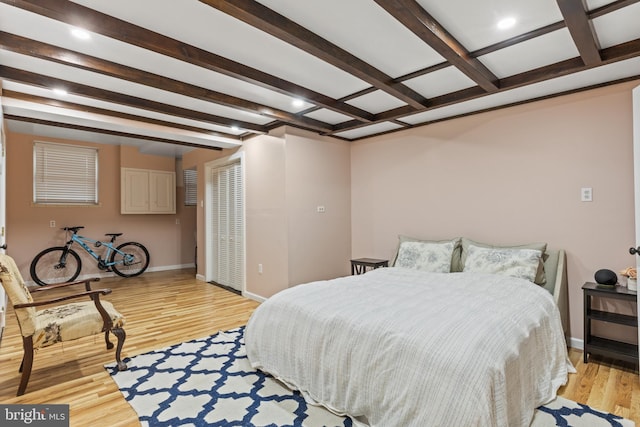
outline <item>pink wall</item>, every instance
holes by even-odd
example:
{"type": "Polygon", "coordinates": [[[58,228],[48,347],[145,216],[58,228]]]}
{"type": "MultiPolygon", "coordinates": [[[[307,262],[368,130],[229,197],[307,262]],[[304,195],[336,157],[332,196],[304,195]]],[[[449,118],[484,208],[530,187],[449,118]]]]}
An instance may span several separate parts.
{"type": "MultiPolygon", "coordinates": [[[[195,213],[193,208],[184,208],[182,201],[182,188],[177,193],[177,215],[120,215],[120,180],[121,152],[119,146],[46,138],[48,141],[99,147],[99,193],[100,205],[95,207],[33,205],[32,200],[32,161],[33,141],[42,139],[31,135],[7,133],[7,253],[15,259],[25,279],[30,280],[29,267],[32,259],[42,249],[63,244],[66,236],[60,227],[81,225],[85,227],[83,236],[99,239],[109,232],[120,232],[125,233],[117,240],[123,243],[130,240],[142,242],[149,250],[151,256],[150,269],[179,268],[193,264],[194,248],[195,213]],[[55,228],[48,227],[51,219],[57,223],[55,228]]],[[[175,170],[175,159],[141,154],[131,147],[126,147],[123,155],[128,167],[149,168],[175,170]]],[[[82,275],[98,273],[95,262],[83,255],[84,262],[82,275]]]]}
{"type": "MultiPolygon", "coordinates": [[[[601,268],[618,270],[635,264],[635,259],[628,254],[628,248],[634,245],[634,209],[631,90],[639,82],[632,82],[447,121],[352,143],[351,157],[352,240],[353,256],[389,258],[394,252],[398,234],[434,239],[443,239],[464,236],[488,243],[509,244],[542,241],[567,252],[570,308],[570,336],[582,339],[582,283],[593,280],[594,271],[601,268]],[[593,187],[593,202],[580,202],[581,187],[593,187]]],[[[635,331],[621,330],[612,332],[635,342],[635,331]]],[[[635,312],[636,308],[630,305],[621,309],[635,312]]]]}

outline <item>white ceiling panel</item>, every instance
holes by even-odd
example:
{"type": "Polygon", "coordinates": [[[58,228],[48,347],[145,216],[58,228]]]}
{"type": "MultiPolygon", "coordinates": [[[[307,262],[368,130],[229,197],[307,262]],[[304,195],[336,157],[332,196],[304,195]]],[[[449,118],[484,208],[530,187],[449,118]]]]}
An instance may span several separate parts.
{"type": "Polygon", "coordinates": [[[380,133],[395,130],[402,128],[402,126],[398,124],[390,122],[383,122],[351,130],[337,133],[335,135],[339,137],[350,139],[360,138],[363,137],[380,133]]]}
{"type": "Polygon", "coordinates": [[[272,119],[253,113],[243,111],[189,97],[139,84],[83,70],[76,70],[66,66],[55,63],[45,64],[44,60],[4,51],[0,51],[0,63],[6,66],[22,69],[60,79],[67,80],[70,74],[73,74],[73,82],[112,91],[119,90],[129,95],[192,110],[258,124],[265,124],[271,121],[272,119]]]}
{"type": "Polygon", "coordinates": [[[598,8],[615,2],[615,0],[586,0],[587,9],[591,11],[598,8]]]}
{"type": "MultiPolygon", "coordinates": [[[[586,0],[590,13],[571,7],[560,9],[558,0],[415,0],[348,0],[135,0],[36,1],[0,1],[0,82],[11,99],[30,103],[29,109],[3,103],[2,107],[10,123],[27,122],[19,129],[50,130],[55,119],[77,126],[103,127],[118,141],[142,139],[164,144],[168,139],[183,142],[187,131],[194,140],[208,140],[211,133],[218,133],[220,146],[239,144],[253,133],[268,133],[283,125],[347,139],[358,139],[435,120],[534,99],[595,84],[607,85],[621,78],[640,77],[640,1],[586,0]],[[78,85],[65,97],[53,93],[49,87],[67,81],[78,85]],[[90,28],[90,39],[80,40],[71,35],[71,28],[90,28]],[[515,26],[502,30],[497,29],[498,19],[513,17],[515,26]],[[568,58],[572,74],[559,79],[555,78],[568,58]],[[112,118],[103,120],[77,114],[81,110],[112,118]],[[122,125],[116,118],[140,122],[139,126],[122,125]],[[516,80],[521,87],[508,91],[499,91],[516,80]],[[586,18],[592,20],[592,30],[577,24],[586,18]],[[595,52],[589,40],[593,32],[599,43],[595,52]],[[432,105],[450,102],[455,104],[432,110],[432,105]],[[149,123],[164,127],[150,132],[149,123]]],[[[78,134],[63,126],[56,133],[78,134]]]]}
{"type": "Polygon", "coordinates": [[[368,0],[327,0],[314,2],[294,0],[258,0],[263,4],[283,15],[303,25],[308,29],[367,62],[392,77],[398,77],[444,61],[439,54],[396,20],[390,20],[384,10],[368,0]]]}
{"type": "Polygon", "coordinates": [[[601,48],[607,48],[625,42],[640,38],[640,2],[627,7],[594,19],[593,23],[601,48]]]}
{"type": "Polygon", "coordinates": [[[111,135],[75,129],[70,129],[57,126],[52,126],[13,120],[7,120],[7,125],[15,133],[31,134],[44,139],[51,138],[56,138],[90,142],[109,145],[125,145],[137,147],[140,152],[150,154],[176,158],[180,158],[184,154],[194,149],[192,146],[174,144],[170,143],[162,143],[135,138],[127,138],[115,135],[111,135]]]}
{"type": "Polygon", "coordinates": [[[496,0],[488,1],[448,0],[418,0],[419,4],[425,9],[459,41],[468,51],[472,51],[489,46],[507,39],[545,26],[563,20],[555,0],[496,0]],[[498,21],[508,17],[513,17],[516,21],[516,26],[506,30],[498,30],[497,25],[498,21]]]}
{"type": "Polygon", "coordinates": [[[291,105],[294,98],[259,86],[248,84],[244,81],[147,50],[134,45],[121,42],[92,32],[90,40],[79,40],[71,35],[72,26],[0,3],[0,15],[8,18],[0,20],[0,30],[89,55],[95,55],[98,51],[102,59],[152,73],[157,74],[204,88],[216,91],[287,111],[296,112],[312,106],[308,104],[298,107],[291,105]],[[23,25],[24,21],[32,21],[30,26],[23,25]]]}
{"type": "Polygon", "coordinates": [[[305,116],[332,124],[335,124],[347,121],[351,119],[350,117],[343,114],[326,109],[322,108],[324,109],[319,109],[305,114],[305,116]]]}
{"type": "Polygon", "coordinates": [[[452,67],[447,67],[403,82],[409,87],[426,97],[431,98],[471,87],[476,86],[476,83],[456,68],[452,67]]]}
{"type": "Polygon", "coordinates": [[[402,101],[380,90],[375,91],[349,100],[346,103],[356,106],[372,113],[377,113],[406,105],[402,101]]]}
{"type": "Polygon", "coordinates": [[[479,58],[490,70],[500,78],[506,77],[579,56],[579,53],[567,29],[561,29],[491,53],[480,57],[479,58]]]}
{"type": "Polygon", "coordinates": [[[41,108],[36,104],[10,98],[3,97],[3,109],[6,115],[18,115],[31,118],[45,120],[49,122],[80,126],[93,127],[113,131],[159,138],[172,139],[183,142],[212,147],[223,145],[228,149],[239,145],[237,141],[212,134],[198,133],[185,130],[172,128],[103,115],[77,111],[71,111],[65,108],[49,107],[45,109],[41,108]]]}
{"type": "Polygon", "coordinates": [[[129,0],[75,0],[75,2],[154,31],[271,74],[319,92],[338,98],[363,89],[368,86],[365,82],[301,50],[197,1],[153,0],[133,2],[129,0]],[[152,8],[155,13],[148,13],[152,8]]]}
{"type": "Polygon", "coordinates": [[[209,122],[197,121],[169,115],[145,109],[129,107],[115,104],[107,102],[69,94],[65,95],[58,94],[51,90],[39,87],[25,85],[9,81],[3,82],[3,90],[8,91],[13,91],[36,96],[49,98],[66,102],[71,102],[80,105],[90,106],[107,110],[116,111],[133,116],[137,116],[185,125],[221,133],[236,135],[241,135],[244,131],[240,129],[233,129],[228,127],[216,125],[209,122]]]}
{"type": "Polygon", "coordinates": [[[538,83],[456,104],[402,118],[400,121],[414,125],[455,116],[521,102],[529,100],[600,84],[607,81],[613,76],[616,80],[637,76],[640,66],[640,57],[606,66],[596,68],[547,81],[538,83]]]}

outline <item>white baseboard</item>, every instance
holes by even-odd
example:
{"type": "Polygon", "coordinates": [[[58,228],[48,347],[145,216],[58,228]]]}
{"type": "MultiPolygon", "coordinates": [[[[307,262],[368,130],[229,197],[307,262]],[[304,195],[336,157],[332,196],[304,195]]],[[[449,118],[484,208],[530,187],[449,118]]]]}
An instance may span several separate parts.
{"type": "Polygon", "coordinates": [[[568,342],[568,346],[575,349],[584,350],[584,343],[583,339],[573,338],[574,337],[569,337],[568,342]]]}
{"type": "Polygon", "coordinates": [[[196,280],[202,281],[206,281],[205,276],[200,274],[196,274],[196,280]]]}
{"type": "Polygon", "coordinates": [[[246,298],[254,300],[261,303],[267,300],[267,298],[261,296],[250,292],[244,291],[242,294],[242,296],[246,297],[246,298]]]}
{"type": "Polygon", "coordinates": [[[174,265],[164,266],[157,266],[148,268],[146,271],[151,272],[158,271],[177,270],[182,269],[195,268],[195,264],[193,263],[189,263],[187,264],[174,265]]]}

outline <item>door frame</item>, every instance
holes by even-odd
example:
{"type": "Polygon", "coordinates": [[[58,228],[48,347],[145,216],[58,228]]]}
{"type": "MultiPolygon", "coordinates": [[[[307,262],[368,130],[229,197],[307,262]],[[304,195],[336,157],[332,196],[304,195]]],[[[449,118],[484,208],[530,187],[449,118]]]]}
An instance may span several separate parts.
{"type": "MultiPolygon", "coordinates": [[[[640,246],[640,86],[636,86],[632,91],[632,106],[633,128],[633,143],[634,179],[635,211],[635,229],[636,233],[635,240],[635,246],[636,248],[640,246]]],[[[640,272],[640,255],[635,256],[636,262],[636,267],[640,272]]],[[[640,341],[640,315],[638,321],[638,336],[640,341]]],[[[640,305],[640,291],[637,294],[637,304],[640,305]]]]}
{"type": "Polygon", "coordinates": [[[210,176],[213,170],[233,163],[240,162],[243,187],[242,195],[243,207],[243,218],[245,222],[242,239],[243,245],[242,249],[244,254],[241,268],[244,273],[241,285],[241,291],[244,296],[246,289],[246,197],[246,176],[244,152],[237,152],[229,156],[205,163],[204,168],[204,182],[205,186],[204,197],[204,235],[205,239],[204,252],[204,263],[205,269],[204,273],[205,281],[212,281],[214,268],[213,264],[214,242],[211,236],[212,221],[215,213],[211,212],[212,192],[210,176]]]}

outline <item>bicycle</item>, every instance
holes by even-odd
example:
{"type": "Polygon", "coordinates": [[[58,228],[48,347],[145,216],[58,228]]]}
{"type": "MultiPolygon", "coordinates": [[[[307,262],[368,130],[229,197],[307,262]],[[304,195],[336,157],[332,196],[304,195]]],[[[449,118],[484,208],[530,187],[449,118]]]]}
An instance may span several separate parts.
{"type": "Polygon", "coordinates": [[[71,248],[74,242],[78,243],[86,252],[97,261],[98,268],[102,270],[111,271],[122,277],[133,277],[142,274],[147,268],[149,264],[149,252],[142,244],[135,242],[127,242],[115,247],[116,238],[124,233],[108,233],[104,235],[111,237],[110,242],[95,240],[79,235],[78,232],[83,226],[61,228],[68,233],[71,232],[71,236],[64,246],[51,247],[42,251],[36,255],[31,264],[30,271],[32,279],[40,286],[74,281],[80,274],[82,267],[82,261],[77,252],[71,248]],[[106,250],[103,257],[92,249],[88,244],[93,244],[96,248],[104,246],[106,250]]]}

